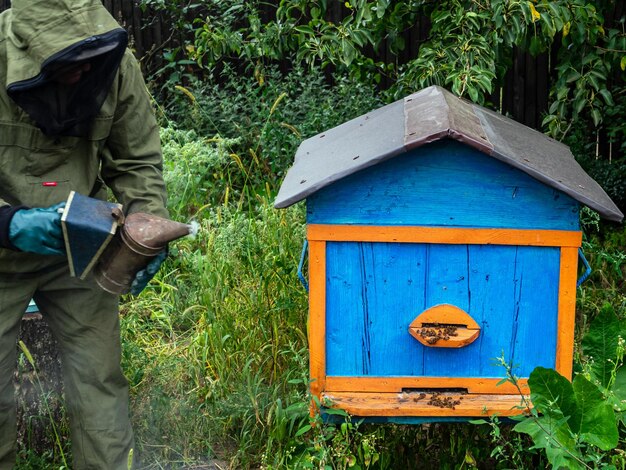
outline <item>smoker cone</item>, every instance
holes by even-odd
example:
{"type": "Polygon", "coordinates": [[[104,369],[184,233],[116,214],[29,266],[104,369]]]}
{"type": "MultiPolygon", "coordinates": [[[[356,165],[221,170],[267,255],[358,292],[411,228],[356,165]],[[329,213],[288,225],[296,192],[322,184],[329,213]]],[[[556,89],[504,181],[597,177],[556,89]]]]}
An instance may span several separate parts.
{"type": "Polygon", "coordinates": [[[96,281],[105,291],[116,294],[123,294],[128,292],[137,273],[148,265],[152,258],[165,249],[168,243],[189,234],[191,229],[189,225],[180,223],[156,216],[144,213],[133,213],[127,217],[113,239],[104,252],[95,271],[96,281]]]}

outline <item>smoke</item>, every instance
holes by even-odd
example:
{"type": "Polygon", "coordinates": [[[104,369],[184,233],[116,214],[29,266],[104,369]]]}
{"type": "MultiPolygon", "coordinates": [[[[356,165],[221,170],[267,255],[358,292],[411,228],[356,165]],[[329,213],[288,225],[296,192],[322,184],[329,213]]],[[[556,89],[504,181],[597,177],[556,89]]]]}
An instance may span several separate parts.
{"type": "Polygon", "coordinates": [[[197,236],[200,226],[200,224],[198,222],[194,220],[195,221],[191,221],[189,225],[189,235],[191,238],[195,238],[197,236]]]}

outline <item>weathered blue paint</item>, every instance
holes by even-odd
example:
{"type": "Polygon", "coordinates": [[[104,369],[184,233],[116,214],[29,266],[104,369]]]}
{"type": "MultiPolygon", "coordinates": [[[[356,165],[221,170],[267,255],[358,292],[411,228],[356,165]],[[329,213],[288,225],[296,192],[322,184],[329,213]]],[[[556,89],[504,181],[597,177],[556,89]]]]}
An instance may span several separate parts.
{"type": "Polygon", "coordinates": [[[579,204],[568,196],[537,181],[525,173],[467,146],[452,140],[444,140],[417,149],[349,176],[311,195],[307,200],[307,223],[377,225],[409,225],[571,230],[578,230],[579,204]]]}
{"type": "Polygon", "coordinates": [[[495,365],[494,359],[503,355],[507,361],[518,366],[514,372],[521,377],[527,377],[535,366],[554,367],[555,362],[560,254],[560,248],[536,247],[383,243],[327,242],[326,329],[327,376],[419,376],[466,377],[504,377],[504,369],[495,365]],[[466,311],[481,327],[481,334],[474,343],[459,349],[425,347],[408,333],[408,326],[415,317],[426,309],[442,303],[452,304],[466,311]]]}

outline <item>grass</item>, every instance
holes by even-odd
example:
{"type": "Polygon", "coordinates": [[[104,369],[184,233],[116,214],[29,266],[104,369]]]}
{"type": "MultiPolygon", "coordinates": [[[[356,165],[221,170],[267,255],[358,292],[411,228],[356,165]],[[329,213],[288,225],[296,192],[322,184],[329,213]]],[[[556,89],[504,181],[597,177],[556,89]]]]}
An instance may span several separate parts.
{"type": "Polygon", "coordinates": [[[156,280],[140,297],[124,304],[122,331],[125,345],[123,363],[125,369],[130,371],[133,416],[140,442],[139,451],[153,461],[183,461],[193,458],[210,458],[223,449],[230,449],[230,458],[240,466],[259,459],[265,449],[261,444],[269,439],[277,407],[303,401],[307,392],[302,379],[306,371],[306,293],[297,280],[296,270],[304,236],[301,207],[285,211],[275,211],[267,199],[261,199],[255,213],[249,215],[226,207],[207,213],[199,221],[201,228],[197,238],[184,240],[175,246],[176,253],[156,280]]]}
{"type": "Polygon", "coordinates": [[[18,343],[19,347],[33,370],[36,384],[42,398],[42,402],[53,433],[55,446],[58,451],[60,460],[62,463],[60,469],[65,469],[69,468],[66,459],[64,446],[62,443],[58,428],[54,418],[54,414],[51,409],[49,404],[48,395],[41,381],[35,361],[31,353],[24,342],[20,340],[18,343]]]}

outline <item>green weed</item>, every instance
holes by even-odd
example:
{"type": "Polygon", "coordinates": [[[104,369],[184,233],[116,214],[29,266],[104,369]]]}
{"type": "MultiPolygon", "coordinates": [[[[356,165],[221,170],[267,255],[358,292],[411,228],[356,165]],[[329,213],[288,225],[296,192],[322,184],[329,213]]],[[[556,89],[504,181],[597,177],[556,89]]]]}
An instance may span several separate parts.
{"type": "Polygon", "coordinates": [[[177,244],[176,253],[142,296],[125,304],[122,331],[125,340],[124,369],[131,371],[134,419],[142,453],[152,453],[152,459],[185,459],[212,456],[215,448],[232,449],[231,459],[244,466],[259,458],[272,431],[274,420],[271,415],[279,402],[289,406],[303,400],[304,386],[293,383],[306,371],[306,294],[297,281],[296,272],[303,236],[302,207],[276,212],[266,200],[261,201],[253,218],[227,206],[199,213],[200,233],[195,239],[186,239],[177,244]]]}
{"type": "Polygon", "coordinates": [[[26,455],[20,454],[17,464],[18,468],[22,469],[37,468],[31,466],[40,461],[55,462],[60,458],[60,464],[54,464],[55,469],[62,470],[66,470],[70,468],[67,464],[65,443],[63,441],[61,431],[57,426],[56,417],[50,406],[50,395],[42,384],[34,357],[24,342],[19,340],[18,345],[31,368],[34,374],[35,381],[44,410],[46,414],[47,422],[52,430],[56,452],[52,450],[48,453],[41,455],[26,450],[26,455]]]}

